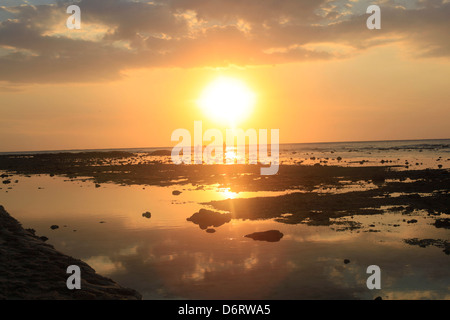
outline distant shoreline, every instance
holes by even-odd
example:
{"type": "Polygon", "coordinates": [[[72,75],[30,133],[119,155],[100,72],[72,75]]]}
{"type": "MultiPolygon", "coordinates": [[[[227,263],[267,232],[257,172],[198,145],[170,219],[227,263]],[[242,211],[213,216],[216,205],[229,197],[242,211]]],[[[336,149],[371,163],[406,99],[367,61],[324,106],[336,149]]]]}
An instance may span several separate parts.
{"type": "MultiPolygon", "coordinates": [[[[97,149],[93,148],[83,149],[66,149],[44,150],[35,150],[13,151],[1,151],[0,155],[28,154],[63,153],[70,153],[93,152],[112,152],[114,151],[143,152],[161,150],[169,150],[173,148],[173,146],[167,146],[163,147],[133,147],[129,148],[125,147],[121,148],[103,148],[97,149]]],[[[329,141],[319,142],[302,142],[284,143],[280,143],[280,146],[299,145],[313,145],[317,144],[321,145],[332,144],[349,144],[362,143],[360,144],[369,143],[393,143],[400,142],[429,141],[449,141],[450,144],[450,138],[440,138],[436,139],[416,139],[394,140],[372,140],[366,141],[362,140],[358,141],[339,141],[333,142],[329,141]]]]}

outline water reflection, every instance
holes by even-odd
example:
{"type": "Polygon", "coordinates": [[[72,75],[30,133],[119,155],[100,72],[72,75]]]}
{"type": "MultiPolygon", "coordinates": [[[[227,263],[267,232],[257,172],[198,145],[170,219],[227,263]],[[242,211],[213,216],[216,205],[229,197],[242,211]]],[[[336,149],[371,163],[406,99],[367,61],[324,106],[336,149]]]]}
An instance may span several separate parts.
{"type": "MultiPolygon", "coordinates": [[[[216,189],[196,190],[185,187],[179,196],[172,196],[173,187],[118,186],[106,183],[97,189],[92,181],[66,181],[62,178],[45,176],[15,177],[20,182],[0,193],[0,203],[27,228],[35,228],[38,234],[47,236],[55,247],[65,253],[84,260],[100,273],[112,278],[121,284],[138,290],[147,299],[174,299],[178,298],[205,299],[371,299],[378,295],[384,298],[433,298],[448,299],[450,278],[448,273],[449,261],[439,248],[422,248],[408,245],[402,241],[405,235],[420,233],[423,237],[432,236],[439,232],[443,238],[446,230],[439,230],[430,225],[425,218],[414,225],[405,225],[399,230],[391,226],[401,215],[384,215],[376,227],[386,232],[375,233],[350,231],[337,232],[325,226],[289,225],[270,220],[247,221],[234,219],[223,224],[212,234],[200,231],[197,225],[185,220],[203,207],[202,202],[226,199],[228,193],[216,189]],[[372,292],[365,286],[367,265],[378,264],[382,270],[382,291],[372,292]],[[278,230],[285,236],[278,242],[254,241],[243,236],[267,230],[278,230]],[[142,218],[142,212],[151,211],[151,219],[142,218]],[[54,224],[61,226],[56,231],[49,228],[54,224]],[[343,264],[344,259],[350,259],[350,264],[343,264]]],[[[354,217],[362,224],[374,224],[373,216],[354,217]]],[[[240,193],[234,197],[246,196],[240,193]]]]}

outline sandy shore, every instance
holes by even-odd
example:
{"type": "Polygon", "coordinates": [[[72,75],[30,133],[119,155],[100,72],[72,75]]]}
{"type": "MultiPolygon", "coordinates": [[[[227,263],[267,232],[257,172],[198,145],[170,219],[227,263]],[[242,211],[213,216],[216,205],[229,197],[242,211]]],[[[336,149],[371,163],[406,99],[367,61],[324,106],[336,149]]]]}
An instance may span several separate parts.
{"type": "Polygon", "coordinates": [[[122,287],[112,280],[99,275],[88,265],[82,261],[60,253],[52,246],[46,243],[39,237],[35,235],[33,230],[25,230],[18,221],[13,218],[0,205],[0,299],[115,299],[132,300],[141,299],[141,295],[134,290],[122,287]],[[68,265],[78,265],[81,270],[81,290],[68,290],[65,282],[69,276],[66,272],[68,265]]]}

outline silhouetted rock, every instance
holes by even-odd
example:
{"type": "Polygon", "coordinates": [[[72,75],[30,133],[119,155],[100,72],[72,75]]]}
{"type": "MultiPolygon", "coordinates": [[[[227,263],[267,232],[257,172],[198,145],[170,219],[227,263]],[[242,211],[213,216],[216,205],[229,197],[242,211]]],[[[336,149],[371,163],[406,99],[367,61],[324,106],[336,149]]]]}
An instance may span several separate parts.
{"type": "Polygon", "coordinates": [[[211,226],[216,228],[222,225],[231,221],[231,215],[228,213],[224,214],[204,209],[200,209],[199,212],[194,213],[191,217],[187,218],[187,220],[199,225],[202,230],[206,229],[211,226]]]}
{"type": "Polygon", "coordinates": [[[57,225],[52,225],[50,228],[53,230],[57,229],[60,227],[57,225]]]}
{"type": "Polygon", "coordinates": [[[142,216],[149,219],[151,217],[151,213],[150,212],[146,212],[142,214],[142,216]]]}
{"type": "Polygon", "coordinates": [[[250,234],[244,236],[246,237],[254,239],[252,240],[263,241],[272,242],[276,242],[280,241],[284,234],[277,230],[268,230],[270,231],[261,232],[257,232],[250,234]]]}
{"type": "Polygon", "coordinates": [[[344,259],[344,264],[349,264],[350,262],[350,260],[348,259],[344,259]]]}
{"type": "Polygon", "coordinates": [[[172,195],[176,195],[176,196],[181,194],[183,192],[176,190],[172,192],[172,195]]]}
{"type": "Polygon", "coordinates": [[[450,227],[450,220],[449,218],[445,218],[443,219],[437,219],[434,224],[436,228],[442,228],[449,229],[450,227]]]}
{"type": "Polygon", "coordinates": [[[210,228],[206,229],[206,232],[209,233],[215,233],[216,231],[216,230],[212,228],[210,228]]]}

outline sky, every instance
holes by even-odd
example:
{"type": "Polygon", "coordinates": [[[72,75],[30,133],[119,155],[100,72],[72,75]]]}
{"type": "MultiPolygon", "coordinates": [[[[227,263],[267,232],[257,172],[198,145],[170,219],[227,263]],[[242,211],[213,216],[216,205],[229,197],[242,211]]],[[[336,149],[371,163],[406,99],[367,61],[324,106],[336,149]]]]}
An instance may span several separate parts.
{"type": "Polygon", "coordinates": [[[202,120],[204,130],[211,128],[226,129],[226,124],[209,117],[197,104],[206,87],[220,77],[239,79],[257,98],[249,117],[237,121],[242,129],[280,129],[280,143],[450,138],[450,40],[450,0],[384,0],[380,1],[352,0],[158,0],[151,1],[107,0],[56,1],[48,0],[0,0],[0,152],[15,151],[150,147],[174,146],[170,133],[179,128],[194,130],[194,121],[202,120]],[[71,30],[66,27],[66,9],[72,3],[81,8],[81,30],[71,30]],[[381,8],[381,30],[368,30],[366,7],[375,3],[381,8]]]}

